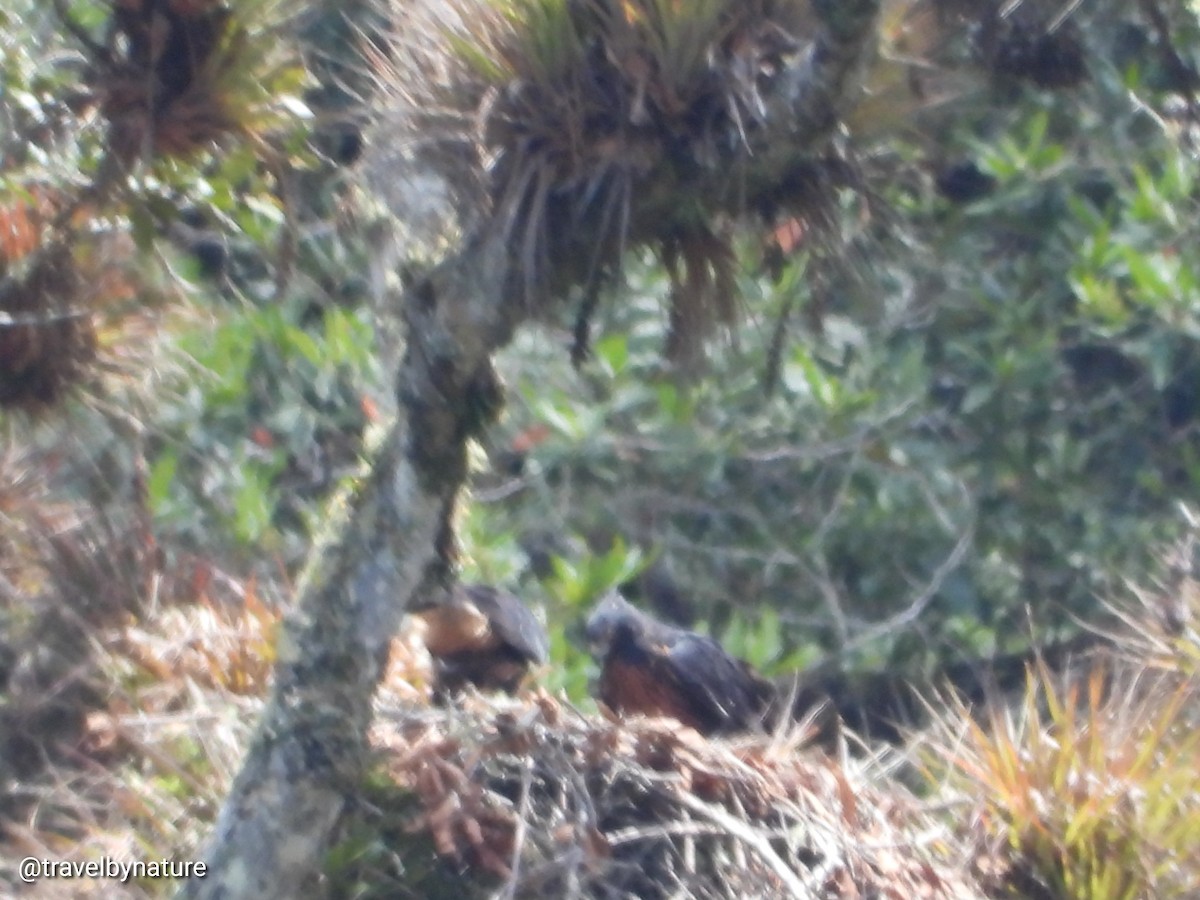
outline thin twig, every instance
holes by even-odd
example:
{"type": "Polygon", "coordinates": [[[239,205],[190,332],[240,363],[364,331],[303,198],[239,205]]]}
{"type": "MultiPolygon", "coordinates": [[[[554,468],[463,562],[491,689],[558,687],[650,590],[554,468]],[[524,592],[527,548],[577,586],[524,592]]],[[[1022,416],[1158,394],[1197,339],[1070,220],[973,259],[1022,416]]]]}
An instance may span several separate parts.
{"type": "Polygon", "coordinates": [[[722,808],[708,804],[685,792],[681,792],[676,798],[681,805],[707,818],[728,833],[756,852],[761,860],[769,867],[787,888],[789,895],[798,898],[810,898],[812,893],[799,876],[775,851],[764,837],[744,822],[737,819],[722,808]]]}

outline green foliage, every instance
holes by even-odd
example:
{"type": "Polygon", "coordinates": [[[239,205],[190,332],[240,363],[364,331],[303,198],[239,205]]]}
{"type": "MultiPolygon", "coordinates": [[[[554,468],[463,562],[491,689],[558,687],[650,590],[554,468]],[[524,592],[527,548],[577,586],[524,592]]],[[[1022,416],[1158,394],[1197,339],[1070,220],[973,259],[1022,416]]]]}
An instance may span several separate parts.
{"type": "Polygon", "coordinates": [[[287,307],[273,306],[229,312],[211,333],[183,335],[180,349],[199,365],[198,377],[180,390],[180,403],[164,409],[148,482],[150,499],[163,527],[182,535],[227,535],[232,545],[254,552],[278,552],[293,565],[302,561],[322,499],[356,465],[358,441],[367,421],[362,393],[372,371],[372,331],[364,316],[332,306],[303,326],[299,323],[310,315],[303,305],[287,307]]]}
{"type": "Polygon", "coordinates": [[[558,599],[567,610],[580,613],[591,604],[637,575],[647,564],[638,548],[629,548],[621,538],[617,537],[607,553],[590,555],[574,561],[563,557],[555,557],[553,565],[553,573],[546,583],[548,591],[558,599]]]}
{"type": "MultiPolygon", "coordinates": [[[[1180,531],[1176,501],[1198,499],[1200,467],[1193,440],[1200,421],[1200,332],[1195,321],[1200,270],[1195,259],[1198,167],[1175,125],[1153,111],[1163,98],[1135,80],[1138,101],[1130,103],[1130,75],[1099,57],[1091,61],[1091,82],[1074,96],[1011,92],[941,124],[939,155],[969,155],[997,184],[985,197],[953,204],[911,177],[881,183],[898,221],[845,224],[852,239],[840,260],[819,247],[805,248],[770,277],[757,277],[753,245],[743,243],[738,292],[751,324],[713,351],[706,372],[690,382],[670,373],[659,357],[670,285],[653,263],[627,269],[628,297],[607,312],[591,358],[576,375],[541,337],[521,337],[504,364],[515,396],[505,428],[513,436],[544,427],[548,435],[528,453],[520,483],[489,515],[511,534],[559,534],[567,557],[578,559],[619,536],[670,563],[698,616],[758,664],[783,672],[822,651],[842,653],[849,665],[929,664],[947,654],[977,655],[1016,649],[1027,641],[1030,621],[1039,635],[1095,614],[1108,584],[1149,571],[1154,548],[1180,531]],[[775,350],[774,319],[792,309],[773,396],[764,396],[762,377],[775,350]]],[[[885,170],[929,152],[892,136],[880,151],[885,170]]],[[[1137,25],[1090,22],[1088,38],[1099,48],[1137,25]]]]}
{"type": "Polygon", "coordinates": [[[784,643],[785,630],[779,613],[775,608],[767,607],[750,617],[743,613],[735,613],[720,638],[721,644],[732,654],[743,659],[765,675],[785,677],[804,670],[819,661],[819,648],[812,646],[802,646],[789,652],[784,643]]]}
{"type": "Polygon", "coordinates": [[[567,626],[551,629],[551,668],[544,685],[551,690],[561,689],[576,702],[586,699],[590,692],[590,679],[597,669],[582,641],[577,625],[585,618],[590,607],[610,591],[615,590],[639,574],[649,561],[637,547],[630,547],[618,536],[607,551],[574,558],[562,556],[553,557],[553,572],[542,583],[554,621],[567,626]]]}
{"type": "Polygon", "coordinates": [[[550,632],[550,644],[549,663],[545,671],[538,679],[539,686],[555,694],[563,693],[574,703],[590,706],[593,682],[598,673],[598,666],[577,638],[575,630],[556,626],[550,632]]]}

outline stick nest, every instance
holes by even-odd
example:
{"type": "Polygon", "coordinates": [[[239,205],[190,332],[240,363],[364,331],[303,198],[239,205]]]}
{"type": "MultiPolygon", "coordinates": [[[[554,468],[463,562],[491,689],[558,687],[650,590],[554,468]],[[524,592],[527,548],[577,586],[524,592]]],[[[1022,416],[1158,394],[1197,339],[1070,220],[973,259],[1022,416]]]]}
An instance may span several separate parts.
{"type": "MultiPolygon", "coordinates": [[[[914,799],[900,788],[871,782],[871,764],[859,765],[800,749],[800,732],[737,741],[709,740],[671,720],[590,718],[542,693],[503,709],[477,702],[447,710],[384,709],[373,737],[388,779],[417,798],[405,830],[425,834],[447,873],[455,868],[474,882],[500,881],[500,896],[577,896],[603,898],[890,897],[969,898],[980,893],[952,863],[939,857],[928,837],[935,832],[914,799]]],[[[411,837],[397,841],[397,851],[412,845],[411,837]]],[[[404,860],[409,876],[417,863],[404,860]]]]}

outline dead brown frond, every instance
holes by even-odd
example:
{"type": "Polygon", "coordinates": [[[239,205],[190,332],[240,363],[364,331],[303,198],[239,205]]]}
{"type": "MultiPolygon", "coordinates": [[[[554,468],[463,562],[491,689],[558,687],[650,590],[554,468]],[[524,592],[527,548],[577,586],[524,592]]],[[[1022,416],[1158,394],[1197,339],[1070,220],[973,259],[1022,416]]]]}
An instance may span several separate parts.
{"type": "Polygon", "coordinates": [[[731,328],[736,322],[738,293],[735,281],[737,261],[728,236],[721,236],[706,227],[679,233],[664,241],[659,254],[670,280],[670,310],[666,354],[669,359],[680,361],[695,361],[701,354],[703,341],[715,323],[731,328]]]}

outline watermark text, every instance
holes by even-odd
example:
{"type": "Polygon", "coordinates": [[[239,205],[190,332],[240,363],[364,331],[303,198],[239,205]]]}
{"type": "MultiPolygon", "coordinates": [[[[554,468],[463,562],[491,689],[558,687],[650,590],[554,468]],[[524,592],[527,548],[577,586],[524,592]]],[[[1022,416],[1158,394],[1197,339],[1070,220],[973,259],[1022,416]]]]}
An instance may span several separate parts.
{"type": "Polygon", "coordinates": [[[22,882],[31,883],[43,879],[63,879],[98,878],[115,879],[123,883],[133,879],[176,878],[205,877],[207,868],[204,862],[166,859],[125,861],[106,856],[91,860],[56,860],[48,858],[30,856],[21,860],[18,873],[22,882]]]}

